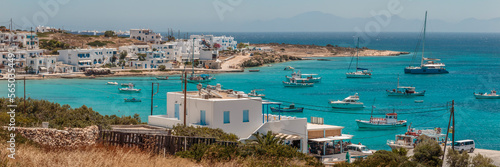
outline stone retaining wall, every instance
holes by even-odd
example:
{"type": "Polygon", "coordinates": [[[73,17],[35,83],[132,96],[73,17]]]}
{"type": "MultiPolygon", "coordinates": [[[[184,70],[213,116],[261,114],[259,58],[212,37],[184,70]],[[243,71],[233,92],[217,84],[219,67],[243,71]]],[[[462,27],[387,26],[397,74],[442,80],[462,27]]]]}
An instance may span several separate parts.
{"type": "Polygon", "coordinates": [[[99,130],[97,126],[91,126],[84,128],[64,128],[64,130],[51,129],[41,128],[28,128],[16,127],[16,132],[29,139],[35,142],[45,146],[58,147],[74,147],[87,146],[95,144],[99,134],[99,130]]]}

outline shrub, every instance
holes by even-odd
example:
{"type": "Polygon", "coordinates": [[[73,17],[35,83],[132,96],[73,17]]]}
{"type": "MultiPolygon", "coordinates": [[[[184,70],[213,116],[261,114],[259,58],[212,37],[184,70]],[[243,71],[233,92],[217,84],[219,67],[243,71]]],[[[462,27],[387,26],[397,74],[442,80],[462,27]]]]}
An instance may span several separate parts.
{"type": "Polygon", "coordinates": [[[107,37],[112,37],[116,36],[114,31],[108,30],[109,31],[105,31],[104,36],[107,37]]]}
{"type": "Polygon", "coordinates": [[[414,150],[413,160],[416,162],[421,163],[427,166],[441,166],[442,162],[441,156],[443,156],[443,151],[442,151],[440,146],[437,141],[433,140],[428,137],[424,135],[422,135],[417,139],[421,142],[416,145],[416,146],[414,150]]]}
{"type": "Polygon", "coordinates": [[[480,154],[476,155],[477,156],[472,157],[466,152],[460,153],[457,151],[450,148],[448,149],[448,153],[446,156],[448,165],[451,167],[493,167],[496,165],[493,165],[493,160],[480,154]]]}
{"type": "Polygon", "coordinates": [[[99,46],[107,46],[105,45],[112,43],[110,44],[114,44],[114,42],[110,41],[101,41],[97,40],[92,42],[87,43],[87,45],[96,47],[99,46]]]}
{"type": "Polygon", "coordinates": [[[159,65],[158,68],[160,71],[165,71],[166,70],[166,66],[164,65],[159,65]]]}
{"type": "Polygon", "coordinates": [[[184,126],[179,124],[174,126],[173,125],[172,131],[173,129],[173,134],[179,136],[194,136],[201,137],[216,138],[216,140],[223,141],[236,141],[239,139],[235,134],[227,133],[220,129],[219,128],[215,129],[204,127],[184,126]]]}

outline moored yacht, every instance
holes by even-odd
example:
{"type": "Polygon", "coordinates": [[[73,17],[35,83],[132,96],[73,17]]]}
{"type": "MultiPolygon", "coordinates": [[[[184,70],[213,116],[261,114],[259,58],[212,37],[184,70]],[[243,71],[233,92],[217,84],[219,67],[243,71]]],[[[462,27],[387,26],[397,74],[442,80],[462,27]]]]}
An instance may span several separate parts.
{"type": "Polygon", "coordinates": [[[370,120],[356,120],[358,127],[358,128],[363,129],[361,128],[368,129],[387,129],[403,127],[407,125],[407,121],[405,120],[398,120],[398,116],[397,113],[389,113],[385,115],[385,118],[376,118],[372,116],[371,115],[370,120]]]}
{"type": "Polygon", "coordinates": [[[127,92],[138,93],[142,90],[141,89],[137,89],[133,87],[135,86],[132,84],[131,83],[128,87],[124,88],[119,88],[120,92],[127,92]]]}
{"type": "Polygon", "coordinates": [[[296,82],[301,83],[316,83],[321,82],[321,77],[317,77],[316,78],[317,74],[301,74],[300,69],[298,72],[294,72],[290,75],[292,76],[286,76],[287,81],[290,81],[292,78],[296,80],[296,82]]]}
{"type": "MultiPolygon", "coordinates": [[[[369,69],[364,68],[360,68],[358,67],[359,55],[359,38],[358,36],[358,40],[356,48],[356,69],[355,71],[346,73],[346,77],[349,78],[371,78],[371,74],[372,75],[370,71],[367,70],[369,69]]],[[[352,60],[351,58],[351,62],[352,64],[352,60]]],[[[350,69],[350,64],[349,67],[350,69]]]]}
{"type": "Polygon", "coordinates": [[[478,99],[500,99],[500,95],[497,94],[495,90],[492,90],[490,94],[486,93],[474,93],[475,98],[478,99]]]}
{"type": "MultiPolygon", "coordinates": [[[[404,69],[404,72],[410,74],[437,74],[450,73],[444,68],[446,64],[440,63],[439,64],[440,59],[428,58],[424,57],[425,45],[426,26],[427,18],[427,11],[425,14],[424,29],[423,28],[422,46],[422,53],[421,62],[420,66],[409,66],[404,69]]],[[[412,59],[412,64],[415,59],[416,54],[415,53],[412,59]]]]}
{"type": "Polygon", "coordinates": [[[390,91],[388,90],[386,90],[388,96],[424,96],[425,94],[425,90],[421,92],[417,92],[415,91],[415,87],[407,86],[400,86],[399,83],[399,75],[398,77],[398,81],[397,88],[390,91]]]}
{"type": "Polygon", "coordinates": [[[330,101],[329,104],[330,104],[332,108],[349,109],[355,109],[364,108],[364,104],[361,102],[359,102],[359,98],[358,93],[353,94],[355,95],[349,96],[341,101],[340,100],[334,101],[330,101]]]}

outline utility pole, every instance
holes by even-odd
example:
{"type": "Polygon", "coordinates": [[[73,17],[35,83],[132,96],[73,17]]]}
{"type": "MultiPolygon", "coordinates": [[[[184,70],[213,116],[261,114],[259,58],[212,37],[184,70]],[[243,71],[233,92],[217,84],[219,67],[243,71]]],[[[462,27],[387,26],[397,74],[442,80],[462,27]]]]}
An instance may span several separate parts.
{"type": "Polygon", "coordinates": [[[154,95],[156,95],[159,91],[159,83],[154,83],[152,83],[152,87],[151,98],[151,115],[153,115],[153,99],[154,95]],[[158,92],[154,93],[154,85],[156,84],[157,86],[157,91],[158,92]]]}
{"type": "Polygon", "coordinates": [[[186,81],[187,76],[187,72],[184,72],[184,105],[183,103],[184,107],[184,126],[186,126],[186,122],[187,108],[187,79],[186,81]]]}
{"type": "Polygon", "coordinates": [[[30,49],[33,50],[33,29],[31,26],[30,36],[31,34],[30,39],[30,49]]]}
{"type": "Polygon", "coordinates": [[[443,155],[442,160],[444,163],[444,158],[446,155],[446,145],[448,140],[448,136],[450,128],[450,125],[452,121],[452,117],[453,119],[453,126],[451,127],[452,129],[452,142],[451,147],[452,145],[452,150],[454,150],[454,140],[455,130],[455,126],[454,109],[454,100],[452,100],[452,107],[450,111],[450,114],[448,126],[445,139],[444,147],[444,151],[443,155]]]}
{"type": "Polygon", "coordinates": [[[24,92],[23,90],[24,96],[24,101],[23,99],[24,108],[24,112],[26,112],[26,78],[24,77],[23,85],[25,86],[23,86],[24,92]]]}

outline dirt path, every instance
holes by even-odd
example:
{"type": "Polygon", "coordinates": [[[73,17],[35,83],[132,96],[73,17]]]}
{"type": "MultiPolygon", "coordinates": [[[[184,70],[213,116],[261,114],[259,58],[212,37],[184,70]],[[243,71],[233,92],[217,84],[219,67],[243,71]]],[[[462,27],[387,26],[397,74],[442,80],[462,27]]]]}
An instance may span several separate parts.
{"type": "Polygon", "coordinates": [[[236,69],[233,67],[238,67],[239,69],[239,64],[240,64],[245,61],[251,58],[249,53],[245,55],[239,55],[241,54],[235,55],[235,57],[222,63],[221,68],[223,69],[221,70],[236,69]],[[234,68],[229,68],[232,67],[234,68]]]}

